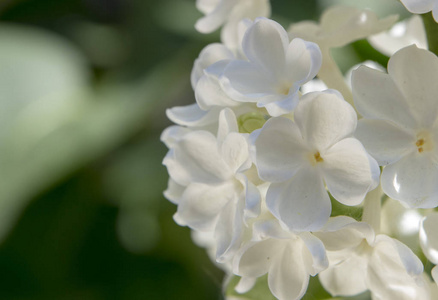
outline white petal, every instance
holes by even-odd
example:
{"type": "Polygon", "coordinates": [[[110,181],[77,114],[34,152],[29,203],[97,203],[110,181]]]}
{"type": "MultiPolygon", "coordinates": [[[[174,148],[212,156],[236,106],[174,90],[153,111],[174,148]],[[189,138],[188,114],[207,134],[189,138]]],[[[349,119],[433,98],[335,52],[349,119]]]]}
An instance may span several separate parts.
{"type": "Polygon", "coordinates": [[[247,31],[244,37],[242,47],[243,45],[243,50],[250,62],[255,63],[271,76],[277,77],[284,74],[277,74],[285,69],[285,56],[287,47],[289,43],[288,35],[282,26],[274,21],[262,18],[256,20],[252,26],[247,31]]]}
{"type": "Polygon", "coordinates": [[[325,182],[329,191],[336,200],[346,205],[357,205],[362,202],[369,190],[378,182],[379,178],[372,178],[376,173],[380,175],[380,171],[377,162],[369,156],[360,142],[353,138],[347,138],[334,145],[325,152],[321,154],[323,160],[321,167],[325,182]]]}
{"type": "Polygon", "coordinates": [[[304,95],[301,99],[295,110],[295,120],[301,132],[304,139],[312,150],[322,152],[337,142],[353,133],[356,127],[357,121],[357,116],[353,108],[343,99],[336,94],[329,92],[315,92],[304,95]]]}
{"type": "Polygon", "coordinates": [[[309,279],[309,275],[306,271],[301,256],[301,249],[302,245],[296,243],[295,245],[286,247],[283,251],[283,255],[276,258],[269,270],[268,279],[268,284],[271,291],[275,297],[281,300],[286,300],[301,299],[307,289],[309,279]]]}
{"type": "Polygon", "coordinates": [[[282,181],[289,179],[294,175],[303,163],[304,153],[305,149],[303,143],[301,135],[297,126],[291,120],[280,117],[278,118],[272,118],[267,121],[260,132],[255,142],[256,152],[256,163],[260,177],[264,180],[273,182],[282,181]]]}
{"type": "Polygon", "coordinates": [[[218,43],[214,43],[207,46],[200,52],[199,57],[195,60],[193,68],[191,74],[191,81],[192,87],[194,90],[199,80],[204,74],[204,69],[210,66],[219,61],[233,59],[234,57],[233,53],[229,49],[223,45],[218,43]]]}
{"type": "Polygon", "coordinates": [[[367,290],[366,279],[366,275],[368,263],[367,260],[360,256],[350,255],[341,263],[330,266],[327,270],[323,271],[319,274],[319,278],[324,288],[333,296],[352,296],[358,294],[367,290]]]}
{"type": "MultiPolygon", "coordinates": [[[[241,294],[245,293],[251,290],[254,286],[256,282],[257,278],[253,277],[242,277],[239,281],[239,282],[235,287],[236,292],[240,293],[241,294]]],[[[238,299],[240,299],[239,297],[238,299]]]]}
{"type": "Polygon", "coordinates": [[[228,108],[226,108],[220,111],[219,117],[218,124],[219,122],[218,128],[217,137],[219,144],[222,144],[224,140],[227,136],[229,134],[232,132],[238,132],[238,126],[236,118],[236,116],[232,110],[228,108]]]}
{"type": "Polygon", "coordinates": [[[191,130],[185,127],[177,126],[173,125],[175,126],[170,126],[166,128],[163,132],[160,137],[160,139],[168,148],[172,148],[183,136],[191,131],[191,130]]]}
{"type": "Polygon", "coordinates": [[[221,263],[228,261],[233,258],[236,252],[239,248],[242,242],[244,230],[243,217],[244,203],[245,203],[244,199],[235,199],[238,201],[229,201],[221,211],[215,231],[214,235],[217,245],[216,260],[221,263]]]}
{"type": "Polygon", "coordinates": [[[221,149],[221,153],[224,160],[231,169],[234,174],[239,170],[240,172],[242,166],[248,166],[247,162],[249,158],[249,150],[247,141],[245,137],[241,134],[235,132],[231,132],[233,133],[228,134],[223,143],[221,149]]]}
{"type": "Polygon", "coordinates": [[[321,177],[316,168],[308,167],[299,170],[291,180],[281,183],[272,183],[267,191],[266,202],[267,206],[271,213],[290,229],[294,231],[315,231],[319,229],[328,221],[331,210],[331,203],[328,195],[326,191],[321,177]]]}
{"type": "Polygon", "coordinates": [[[202,76],[197,83],[195,90],[195,95],[196,101],[202,110],[208,110],[216,106],[226,107],[227,106],[231,107],[236,106],[241,104],[233,100],[225,93],[220,85],[219,79],[216,77],[207,74],[202,76]]]}
{"type": "Polygon", "coordinates": [[[192,182],[209,183],[220,183],[230,178],[233,174],[231,170],[224,160],[219,152],[216,139],[211,133],[204,131],[195,131],[185,135],[181,140],[174,148],[174,157],[173,161],[169,159],[164,162],[168,169],[169,174],[175,181],[181,185],[187,185],[192,182]]]}
{"type": "Polygon", "coordinates": [[[204,111],[198,106],[199,105],[195,103],[190,105],[178,107],[174,107],[166,110],[166,114],[169,119],[173,122],[179,125],[193,127],[200,127],[208,125],[217,122],[217,117],[220,111],[216,110],[204,111]]]}
{"type": "Polygon", "coordinates": [[[303,261],[305,261],[305,266],[307,271],[310,275],[314,276],[321,271],[327,268],[329,264],[324,245],[320,239],[308,232],[304,232],[299,235],[301,239],[304,243],[306,247],[303,250],[303,261]]]}
{"type": "Polygon", "coordinates": [[[287,76],[291,82],[298,82],[300,85],[310,80],[315,77],[319,70],[321,66],[322,62],[322,55],[320,50],[317,44],[310,42],[308,42],[298,38],[294,38],[289,45],[287,50],[286,57],[286,68],[287,76]]]}
{"type": "Polygon", "coordinates": [[[170,177],[168,181],[168,186],[164,193],[163,193],[166,198],[167,199],[173,203],[176,204],[178,204],[181,198],[186,187],[178,184],[173,180],[170,177]]]}
{"type": "Polygon", "coordinates": [[[389,75],[374,69],[365,66],[361,66],[353,72],[352,77],[353,97],[356,108],[360,114],[367,118],[388,120],[397,123],[400,127],[409,128],[415,128],[416,122],[410,111],[409,106],[404,97],[389,75]]]}
{"type": "Polygon", "coordinates": [[[420,0],[422,1],[416,0],[403,0],[401,1],[404,5],[410,12],[418,14],[422,14],[431,11],[434,5],[435,0],[420,0]]]}
{"type": "Polygon", "coordinates": [[[368,272],[368,277],[369,287],[374,295],[375,293],[378,299],[404,299],[418,299],[416,296],[418,292],[417,280],[423,271],[423,266],[421,262],[408,247],[396,240],[383,235],[379,235],[376,240],[376,245],[370,260],[368,272]]]}
{"type": "Polygon", "coordinates": [[[250,62],[237,60],[230,63],[226,68],[223,75],[220,80],[224,90],[233,100],[244,102],[256,102],[265,96],[269,95],[276,94],[274,78],[270,77],[261,67],[250,62]]]}
{"type": "Polygon", "coordinates": [[[237,275],[247,277],[258,277],[263,275],[267,273],[273,260],[278,254],[282,252],[285,245],[283,241],[272,239],[268,239],[262,241],[254,242],[250,242],[245,245],[238,253],[235,258],[233,264],[233,272],[237,275]]]}
{"type": "Polygon", "coordinates": [[[269,115],[275,117],[283,115],[291,112],[296,106],[299,100],[298,89],[294,92],[290,92],[287,96],[278,95],[275,97],[270,98],[266,97],[262,99],[258,105],[260,107],[265,107],[269,115]],[[269,102],[274,101],[276,102],[269,102]]]}
{"type": "Polygon", "coordinates": [[[313,234],[321,240],[329,251],[337,251],[350,248],[355,248],[366,239],[370,243],[374,241],[374,232],[370,225],[364,222],[358,222],[352,218],[344,216],[331,217],[326,225],[318,232],[313,234]]]}
{"type": "Polygon", "coordinates": [[[362,143],[368,152],[378,161],[379,165],[387,165],[397,161],[404,156],[416,150],[415,144],[416,140],[415,134],[411,131],[395,125],[387,121],[379,120],[361,119],[363,120],[359,120],[357,129],[355,135],[362,143]]]}
{"type": "Polygon", "coordinates": [[[209,11],[207,15],[200,19],[196,22],[195,27],[199,32],[204,33],[208,33],[212,32],[220,27],[224,23],[228,16],[228,14],[231,10],[235,3],[234,1],[219,1],[212,11],[209,11]]]}
{"type": "Polygon", "coordinates": [[[234,182],[227,182],[216,186],[194,183],[188,186],[184,192],[179,204],[177,212],[174,217],[175,221],[180,225],[186,225],[197,230],[206,231],[212,231],[216,225],[219,214],[227,203],[234,200],[236,196],[234,182]]]}
{"type": "Polygon", "coordinates": [[[438,187],[436,183],[438,182],[438,167],[431,159],[430,154],[426,153],[413,152],[395,163],[385,167],[382,173],[381,181],[383,190],[389,197],[403,202],[413,208],[432,208],[438,206],[438,187]]]}
{"type": "Polygon", "coordinates": [[[436,265],[432,270],[431,272],[433,279],[436,282],[434,283],[438,283],[438,268],[436,265]]]}
{"type": "Polygon", "coordinates": [[[438,235],[436,230],[438,227],[438,213],[433,213],[428,216],[422,220],[419,235],[420,244],[423,252],[430,261],[435,264],[438,264],[438,235]]]}
{"type": "Polygon", "coordinates": [[[388,72],[400,90],[408,101],[409,108],[413,115],[416,119],[420,127],[431,127],[437,118],[438,110],[438,105],[436,105],[436,95],[438,95],[438,59],[435,54],[423,49],[418,49],[414,44],[397,52],[390,60],[388,64],[388,72]]]}

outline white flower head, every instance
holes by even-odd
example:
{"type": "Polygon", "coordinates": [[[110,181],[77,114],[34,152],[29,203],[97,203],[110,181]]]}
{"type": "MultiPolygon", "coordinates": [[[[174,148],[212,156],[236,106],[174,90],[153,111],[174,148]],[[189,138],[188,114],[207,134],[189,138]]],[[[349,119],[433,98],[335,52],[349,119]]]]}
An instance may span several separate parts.
{"type": "Polygon", "coordinates": [[[247,140],[247,135],[239,134],[234,113],[229,109],[224,109],[219,116],[219,127],[217,137],[209,132],[201,130],[191,131],[183,135],[171,147],[163,162],[166,166],[173,183],[169,186],[168,193],[180,195],[177,200],[178,208],[174,218],[178,224],[188,226],[195,230],[206,231],[213,231],[217,244],[217,257],[221,260],[231,255],[240,246],[246,216],[257,215],[260,198],[260,194],[256,188],[243,174],[251,165],[247,140]],[[181,187],[185,188],[181,194],[181,187]]]}
{"type": "Polygon", "coordinates": [[[435,99],[438,94],[438,58],[432,53],[426,50],[420,49],[413,45],[398,51],[390,60],[388,64],[388,74],[362,66],[353,72],[352,82],[354,99],[357,109],[364,117],[359,123],[356,136],[364,145],[369,152],[384,168],[382,173],[381,182],[383,191],[392,198],[406,203],[409,207],[432,208],[438,205],[438,137],[438,106],[435,99]]]}
{"type": "Polygon", "coordinates": [[[319,277],[324,288],[334,296],[352,296],[370,289],[373,299],[386,300],[406,300],[429,299],[429,286],[422,279],[423,267],[422,263],[408,247],[397,240],[381,234],[376,236],[372,228],[366,223],[356,221],[350,217],[340,216],[331,219],[321,231],[314,233],[325,245],[330,264],[327,270],[320,272],[319,277]]]}
{"type": "Polygon", "coordinates": [[[400,0],[407,9],[409,11],[412,13],[419,14],[423,14],[432,11],[433,18],[434,18],[437,23],[438,21],[438,0],[400,0]]]}
{"type": "Polygon", "coordinates": [[[266,198],[267,205],[272,214],[280,220],[283,225],[295,231],[315,231],[322,227],[328,220],[331,212],[331,204],[325,185],[336,200],[347,205],[356,205],[362,202],[368,191],[376,187],[380,172],[376,161],[368,155],[361,143],[352,136],[356,128],[357,118],[353,108],[337,92],[329,90],[325,92],[315,92],[304,95],[295,110],[295,122],[283,117],[272,118],[266,122],[255,142],[256,152],[256,163],[261,179],[272,182],[268,190],[266,198]]]}
{"type": "Polygon", "coordinates": [[[265,107],[271,116],[276,116],[291,112],[298,102],[300,86],[314,78],[321,66],[321,54],[319,48],[316,44],[299,39],[295,39],[290,42],[287,34],[283,27],[274,21],[259,17],[247,30],[243,39],[242,48],[247,60],[236,60],[229,63],[225,69],[221,80],[224,90],[232,99],[242,102],[257,103],[257,107],[265,107]]]}
{"type": "Polygon", "coordinates": [[[327,267],[328,263],[324,247],[321,241],[310,233],[306,232],[297,234],[282,229],[277,220],[272,219],[254,223],[254,236],[253,240],[245,244],[235,257],[233,265],[233,272],[246,280],[246,290],[240,287],[240,292],[245,292],[251,288],[252,279],[268,273],[268,284],[271,291],[276,298],[282,300],[286,300],[301,299],[306,292],[309,280],[309,276],[314,276],[327,267]]]}

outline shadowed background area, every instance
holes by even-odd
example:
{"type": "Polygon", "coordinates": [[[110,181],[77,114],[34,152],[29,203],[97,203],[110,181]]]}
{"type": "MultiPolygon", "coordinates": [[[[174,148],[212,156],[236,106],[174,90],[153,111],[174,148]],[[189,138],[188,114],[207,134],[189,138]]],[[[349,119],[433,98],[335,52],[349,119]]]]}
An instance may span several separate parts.
{"type": "MultiPolygon", "coordinates": [[[[0,299],[221,299],[223,273],[210,262],[206,252],[194,245],[188,229],[177,226],[171,218],[177,208],[161,196],[167,185],[167,173],[161,162],[167,150],[159,140],[160,132],[170,124],[165,115],[165,108],[193,103],[194,97],[190,85],[190,73],[193,62],[206,44],[219,41],[219,32],[204,36],[194,30],[194,23],[202,15],[195,9],[195,0],[170,0],[154,1],[132,0],[2,0],[0,6],[0,299]]],[[[321,9],[316,0],[296,1],[272,1],[274,19],[287,26],[289,22],[318,18],[321,9]]],[[[357,44],[342,53],[344,70],[362,59],[357,44]]]]}

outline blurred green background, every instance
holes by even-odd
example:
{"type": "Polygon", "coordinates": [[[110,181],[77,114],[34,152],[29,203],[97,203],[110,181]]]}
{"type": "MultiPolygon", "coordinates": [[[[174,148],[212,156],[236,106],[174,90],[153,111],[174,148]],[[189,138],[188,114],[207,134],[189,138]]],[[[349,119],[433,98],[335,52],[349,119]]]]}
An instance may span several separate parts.
{"type": "MultiPolygon", "coordinates": [[[[190,231],[174,224],[172,216],[177,208],[162,197],[167,184],[167,173],[161,162],[167,150],[159,140],[160,132],[170,124],[165,115],[165,108],[193,103],[194,99],[189,80],[192,64],[202,48],[209,43],[219,41],[219,32],[204,36],[194,30],[194,23],[202,15],[195,9],[195,0],[1,0],[0,6],[0,299],[221,299],[223,274],[191,240],[190,231]]],[[[287,26],[289,22],[307,19],[318,19],[322,6],[315,0],[272,0],[274,19],[287,26]]],[[[361,60],[361,45],[343,51],[343,70],[361,60]]]]}

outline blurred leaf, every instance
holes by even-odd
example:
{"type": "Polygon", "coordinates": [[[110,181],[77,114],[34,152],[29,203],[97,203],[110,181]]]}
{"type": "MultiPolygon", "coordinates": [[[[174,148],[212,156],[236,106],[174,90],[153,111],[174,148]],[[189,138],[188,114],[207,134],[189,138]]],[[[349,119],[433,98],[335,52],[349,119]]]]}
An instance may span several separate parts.
{"type": "Polygon", "coordinates": [[[2,179],[0,183],[0,237],[1,239],[12,225],[21,209],[32,196],[40,192],[61,178],[101,156],[119,145],[145,125],[145,121],[153,112],[156,104],[166,102],[186,84],[191,65],[184,54],[184,49],[172,59],[152,70],[144,79],[128,85],[108,87],[99,93],[92,92],[83,86],[88,74],[70,46],[50,34],[27,28],[14,28],[2,37],[0,30],[0,49],[6,49],[0,60],[5,67],[0,68],[0,103],[4,108],[1,113],[8,116],[3,123],[2,130],[4,137],[0,139],[0,175],[2,179]],[[15,50],[11,45],[17,45],[15,50]]]}

